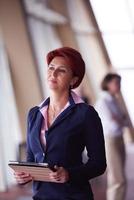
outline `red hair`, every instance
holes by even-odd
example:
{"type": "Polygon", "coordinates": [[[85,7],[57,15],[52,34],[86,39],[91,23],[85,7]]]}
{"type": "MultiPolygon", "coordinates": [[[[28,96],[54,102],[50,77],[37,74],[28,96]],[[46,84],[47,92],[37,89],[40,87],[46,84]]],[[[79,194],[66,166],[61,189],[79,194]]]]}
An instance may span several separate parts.
{"type": "Polygon", "coordinates": [[[78,81],[73,85],[73,89],[79,86],[84,76],[85,72],[85,63],[80,53],[76,50],[70,47],[61,47],[63,48],[59,48],[49,52],[46,57],[47,61],[48,66],[49,65],[51,61],[52,61],[54,57],[59,56],[65,57],[63,58],[66,59],[69,64],[69,66],[71,69],[73,73],[73,75],[78,77],[78,81]]]}

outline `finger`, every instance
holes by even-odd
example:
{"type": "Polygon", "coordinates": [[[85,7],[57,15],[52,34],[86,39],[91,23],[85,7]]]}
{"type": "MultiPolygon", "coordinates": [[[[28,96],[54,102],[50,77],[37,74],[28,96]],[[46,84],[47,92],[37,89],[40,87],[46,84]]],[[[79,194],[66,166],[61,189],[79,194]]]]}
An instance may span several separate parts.
{"type": "Polygon", "coordinates": [[[63,172],[64,170],[64,168],[62,167],[58,167],[57,172],[59,174],[63,172]]]}
{"type": "Polygon", "coordinates": [[[56,164],[54,167],[55,170],[58,170],[59,168],[56,164]]]}
{"type": "Polygon", "coordinates": [[[16,179],[18,183],[19,182],[25,182],[32,181],[34,179],[31,177],[27,177],[25,178],[20,178],[16,179]]]}
{"type": "Polygon", "coordinates": [[[13,177],[18,178],[24,178],[31,177],[31,175],[29,174],[19,174],[21,175],[16,175],[13,177]]]}
{"type": "Polygon", "coordinates": [[[33,180],[32,179],[32,177],[27,177],[29,178],[18,178],[17,180],[18,182],[23,181],[33,180]]]}
{"type": "Polygon", "coordinates": [[[56,182],[56,180],[51,173],[49,176],[50,181],[52,182],[56,182]]]}
{"type": "Polygon", "coordinates": [[[25,175],[27,174],[23,175],[15,176],[16,181],[19,183],[23,183],[28,181],[32,181],[32,177],[29,175],[25,175]]]}
{"type": "Polygon", "coordinates": [[[56,172],[52,171],[49,173],[53,176],[57,176],[59,174],[59,170],[55,171],[56,172]]]}
{"type": "Polygon", "coordinates": [[[20,178],[16,179],[18,183],[21,183],[19,184],[24,183],[31,181],[32,181],[32,177],[28,177],[26,178],[20,178]]]}
{"type": "Polygon", "coordinates": [[[29,174],[21,174],[23,175],[19,175],[23,178],[31,177],[31,175],[29,174]]]}
{"type": "Polygon", "coordinates": [[[21,185],[24,184],[31,182],[33,180],[24,180],[16,182],[21,185]]]}
{"type": "Polygon", "coordinates": [[[50,176],[51,181],[53,181],[56,182],[54,181],[59,182],[61,180],[61,176],[55,173],[50,173],[49,178],[50,176]]]}
{"type": "Polygon", "coordinates": [[[23,172],[14,172],[14,175],[22,175],[26,173],[23,172]]]}
{"type": "Polygon", "coordinates": [[[50,177],[54,178],[52,179],[57,179],[58,178],[59,179],[60,178],[59,174],[55,173],[50,173],[50,177]]]}
{"type": "Polygon", "coordinates": [[[52,177],[51,176],[50,181],[56,183],[60,183],[61,182],[59,178],[58,180],[52,177]]]}
{"type": "Polygon", "coordinates": [[[55,179],[55,181],[53,182],[60,183],[64,183],[66,181],[62,179],[55,179]]]}
{"type": "Polygon", "coordinates": [[[53,173],[50,173],[49,176],[51,182],[60,183],[64,183],[65,182],[64,178],[60,176],[55,176],[57,177],[53,176],[53,173]]]}
{"type": "Polygon", "coordinates": [[[64,172],[64,168],[62,167],[58,167],[58,170],[56,172],[52,172],[50,173],[53,178],[59,181],[62,177],[63,179],[65,175],[64,172]]]}
{"type": "Polygon", "coordinates": [[[53,172],[55,176],[56,175],[60,175],[62,171],[63,168],[61,167],[56,166],[56,168],[55,166],[56,172],[53,172]]]}

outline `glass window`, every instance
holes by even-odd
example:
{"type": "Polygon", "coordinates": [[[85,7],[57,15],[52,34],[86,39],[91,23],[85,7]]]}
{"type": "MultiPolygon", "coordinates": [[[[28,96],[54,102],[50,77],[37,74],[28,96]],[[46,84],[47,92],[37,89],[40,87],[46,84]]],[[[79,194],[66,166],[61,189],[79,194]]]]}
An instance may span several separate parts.
{"type": "Polygon", "coordinates": [[[102,1],[96,0],[90,0],[97,21],[102,35],[103,40],[112,63],[115,69],[121,74],[122,78],[122,92],[131,118],[134,124],[134,96],[131,89],[134,84],[134,30],[134,1],[132,0],[100,0],[102,1]]]}
{"type": "Polygon", "coordinates": [[[51,50],[57,48],[61,46],[61,43],[52,25],[46,24],[41,21],[38,20],[31,17],[28,18],[28,22],[31,38],[32,42],[38,67],[39,74],[41,81],[42,88],[44,97],[48,96],[48,88],[46,82],[46,77],[45,73],[47,68],[46,58],[46,54],[51,50]]]}
{"type": "Polygon", "coordinates": [[[90,0],[92,6],[95,13],[96,18],[100,28],[102,32],[117,31],[123,31],[127,30],[132,31],[132,28],[130,19],[128,13],[127,4],[126,0],[90,0]]]}
{"type": "Polygon", "coordinates": [[[130,68],[130,67],[134,67],[134,34],[129,33],[127,34],[105,34],[104,33],[103,38],[105,42],[106,47],[109,53],[109,55],[114,66],[118,67],[116,68],[121,68],[126,67],[126,66],[130,68]]]}
{"type": "Polygon", "coordinates": [[[48,87],[46,83],[46,71],[47,67],[46,58],[46,54],[51,50],[57,48],[61,46],[61,42],[58,36],[55,28],[55,24],[59,24],[59,23],[63,24],[66,22],[66,18],[58,13],[52,10],[47,7],[47,2],[42,0],[34,1],[23,0],[25,12],[26,12],[27,21],[28,27],[30,34],[31,39],[35,57],[38,69],[39,77],[41,84],[44,98],[45,97],[49,96],[48,91],[48,87]]]}
{"type": "Polygon", "coordinates": [[[131,19],[131,20],[134,26],[134,0],[127,0],[127,1],[129,12],[131,19]]]}
{"type": "Polygon", "coordinates": [[[134,85],[134,67],[133,70],[119,70],[118,72],[122,77],[122,91],[127,107],[131,118],[134,125],[134,94],[132,90],[132,86],[134,85]]]}
{"type": "Polygon", "coordinates": [[[116,68],[133,67],[134,65],[134,58],[133,54],[134,50],[134,34],[133,30],[134,30],[134,1],[130,0],[117,0],[119,1],[113,0],[101,0],[103,1],[95,0],[91,0],[91,4],[101,31],[102,33],[102,38],[104,39],[105,45],[109,54],[111,61],[116,68]]]}

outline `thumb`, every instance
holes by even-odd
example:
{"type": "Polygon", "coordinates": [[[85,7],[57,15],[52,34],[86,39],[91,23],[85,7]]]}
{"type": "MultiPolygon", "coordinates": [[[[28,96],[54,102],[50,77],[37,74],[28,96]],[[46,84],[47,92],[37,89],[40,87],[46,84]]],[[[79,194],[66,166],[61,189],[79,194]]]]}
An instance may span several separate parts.
{"type": "Polygon", "coordinates": [[[56,171],[60,168],[56,165],[55,164],[54,168],[56,171]]]}
{"type": "Polygon", "coordinates": [[[54,165],[49,168],[54,172],[56,172],[57,171],[59,167],[56,165],[54,165]]]}

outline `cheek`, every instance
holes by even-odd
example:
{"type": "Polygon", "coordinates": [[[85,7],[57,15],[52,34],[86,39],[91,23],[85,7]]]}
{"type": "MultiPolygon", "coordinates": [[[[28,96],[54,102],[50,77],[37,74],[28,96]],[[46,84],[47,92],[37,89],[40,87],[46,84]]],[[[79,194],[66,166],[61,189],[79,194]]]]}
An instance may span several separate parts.
{"type": "Polygon", "coordinates": [[[50,76],[51,78],[51,73],[49,72],[47,72],[46,74],[47,80],[50,76]]]}
{"type": "Polygon", "coordinates": [[[108,86],[110,90],[111,91],[115,91],[116,87],[115,88],[115,84],[109,84],[109,86],[108,86]]]}
{"type": "Polygon", "coordinates": [[[119,91],[120,90],[120,86],[116,86],[116,90],[119,91]]]}
{"type": "Polygon", "coordinates": [[[60,83],[63,85],[70,85],[71,79],[71,77],[66,75],[64,76],[59,76],[59,78],[58,78],[60,83]]]}

